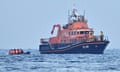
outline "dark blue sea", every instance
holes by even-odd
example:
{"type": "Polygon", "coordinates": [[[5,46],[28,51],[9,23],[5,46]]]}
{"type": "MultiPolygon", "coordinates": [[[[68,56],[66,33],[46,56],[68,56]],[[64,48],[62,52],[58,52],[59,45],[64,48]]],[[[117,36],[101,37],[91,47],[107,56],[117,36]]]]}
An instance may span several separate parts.
{"type": "Polygon", "coordinates": [[[25,51],[29,51],[32,53],[29,55],[10,55],[8,54],[8,50],[2,50],[1,48],[0,53],[0,72],[120,72],[120,50],[118,49],[112,49],[108,50],[106,49],[104,54],[47,54],[41,55],[38,50],[34,50],[30,49],[25,51]]]}

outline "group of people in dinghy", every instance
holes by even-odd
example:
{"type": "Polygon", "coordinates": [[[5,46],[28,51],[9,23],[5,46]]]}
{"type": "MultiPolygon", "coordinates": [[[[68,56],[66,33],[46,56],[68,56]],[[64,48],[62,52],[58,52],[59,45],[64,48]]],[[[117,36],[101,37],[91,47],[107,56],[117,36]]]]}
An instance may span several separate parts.
{"type": "Polygon", "coordinates": [[[30,52],[25,52],[21,49],[10,49],[9,52],[9,54],[13,55],[14,54],[30,54],[30,52]]]}

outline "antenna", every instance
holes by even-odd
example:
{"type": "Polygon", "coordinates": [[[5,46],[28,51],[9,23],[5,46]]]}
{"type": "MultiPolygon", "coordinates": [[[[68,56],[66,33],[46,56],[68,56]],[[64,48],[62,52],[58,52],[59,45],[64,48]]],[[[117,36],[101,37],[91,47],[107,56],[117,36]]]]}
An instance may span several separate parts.
{"type": "Polygon", "coordinates": [[[83,14],[85,18],[85,9],[84,11],[84,14],[83,14]]]}
{"type": "Polygon", "coordinates": [[[70,21],[70,10],[68,10],[68,24],[70,21]]]}
{"type": "Polygon", "coordinates": [[[73,5],[73,9],[75,9],[76,4],[74,2],[73,5]]]}
{"type": "Polygon", "coordinates": [[[68,16],[70,16],[70,10],[68,10],[68,16]]]}

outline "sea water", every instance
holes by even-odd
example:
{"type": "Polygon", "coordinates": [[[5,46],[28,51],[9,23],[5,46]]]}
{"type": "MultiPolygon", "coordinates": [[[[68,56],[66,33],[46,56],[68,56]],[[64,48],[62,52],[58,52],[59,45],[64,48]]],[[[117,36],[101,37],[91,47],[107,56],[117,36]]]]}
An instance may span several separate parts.
{"type": "Polygon", "coordinates": [[[10,55],[8,54],[8,50],[2,50],[1,48],[0,53],[0,72],[120,72],[120,51],[118,48],[117,50],[113,49],[108,50],[106,49],[104,54],[40,54],[38,50],[26,50],[31,52],[31,54],[27,55],[10,55]]]}

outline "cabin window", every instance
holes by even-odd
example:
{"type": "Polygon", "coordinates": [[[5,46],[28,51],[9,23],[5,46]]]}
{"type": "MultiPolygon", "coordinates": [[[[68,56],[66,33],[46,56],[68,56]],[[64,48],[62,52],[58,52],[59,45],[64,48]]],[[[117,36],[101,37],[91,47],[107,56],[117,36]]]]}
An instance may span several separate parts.
{"type": "Polygon", "coordinates": [[[85,34],[89,34],[89,31],[85,31],[85,34]]]}
{"type": "Polygon", "coordinates": [[[80,34],[89,34],[89,31],[80,31],[80,34]]]}
{"type": "Polygon", "coordinates": [[[73,30],[72,32],[69,32],[69,35],[74,35],[74,34],[73,30]]]}
{"type": "Polygon", "coordinates": [[[69,32],[69,35],[71,35],[71,32],[69,32]]]}
{"type": "Polygon", "coordinates": [[[75,32],[74,30],[73,35],[76,35],[76,31],[75,32]]]}
{"type": "Polygon", "coordinates": [[[84,34],[84,31],[80,31],[80,34],[84,34]]]}
{"type": "Polygon", "coordinates": [[[76,33],[79,34],[79,32],[76,33]]]}
{"type": "Polygon", "coordinates": [[[73,35],[84,34],[89,34],[89,31],[73,31],[68,33],[70,34],[68,35],[73,35]]]}
{"type": "Polygon", "coordinates": [[[72,35],[74,35],[74,32],[72,32],[72,35]]]}

